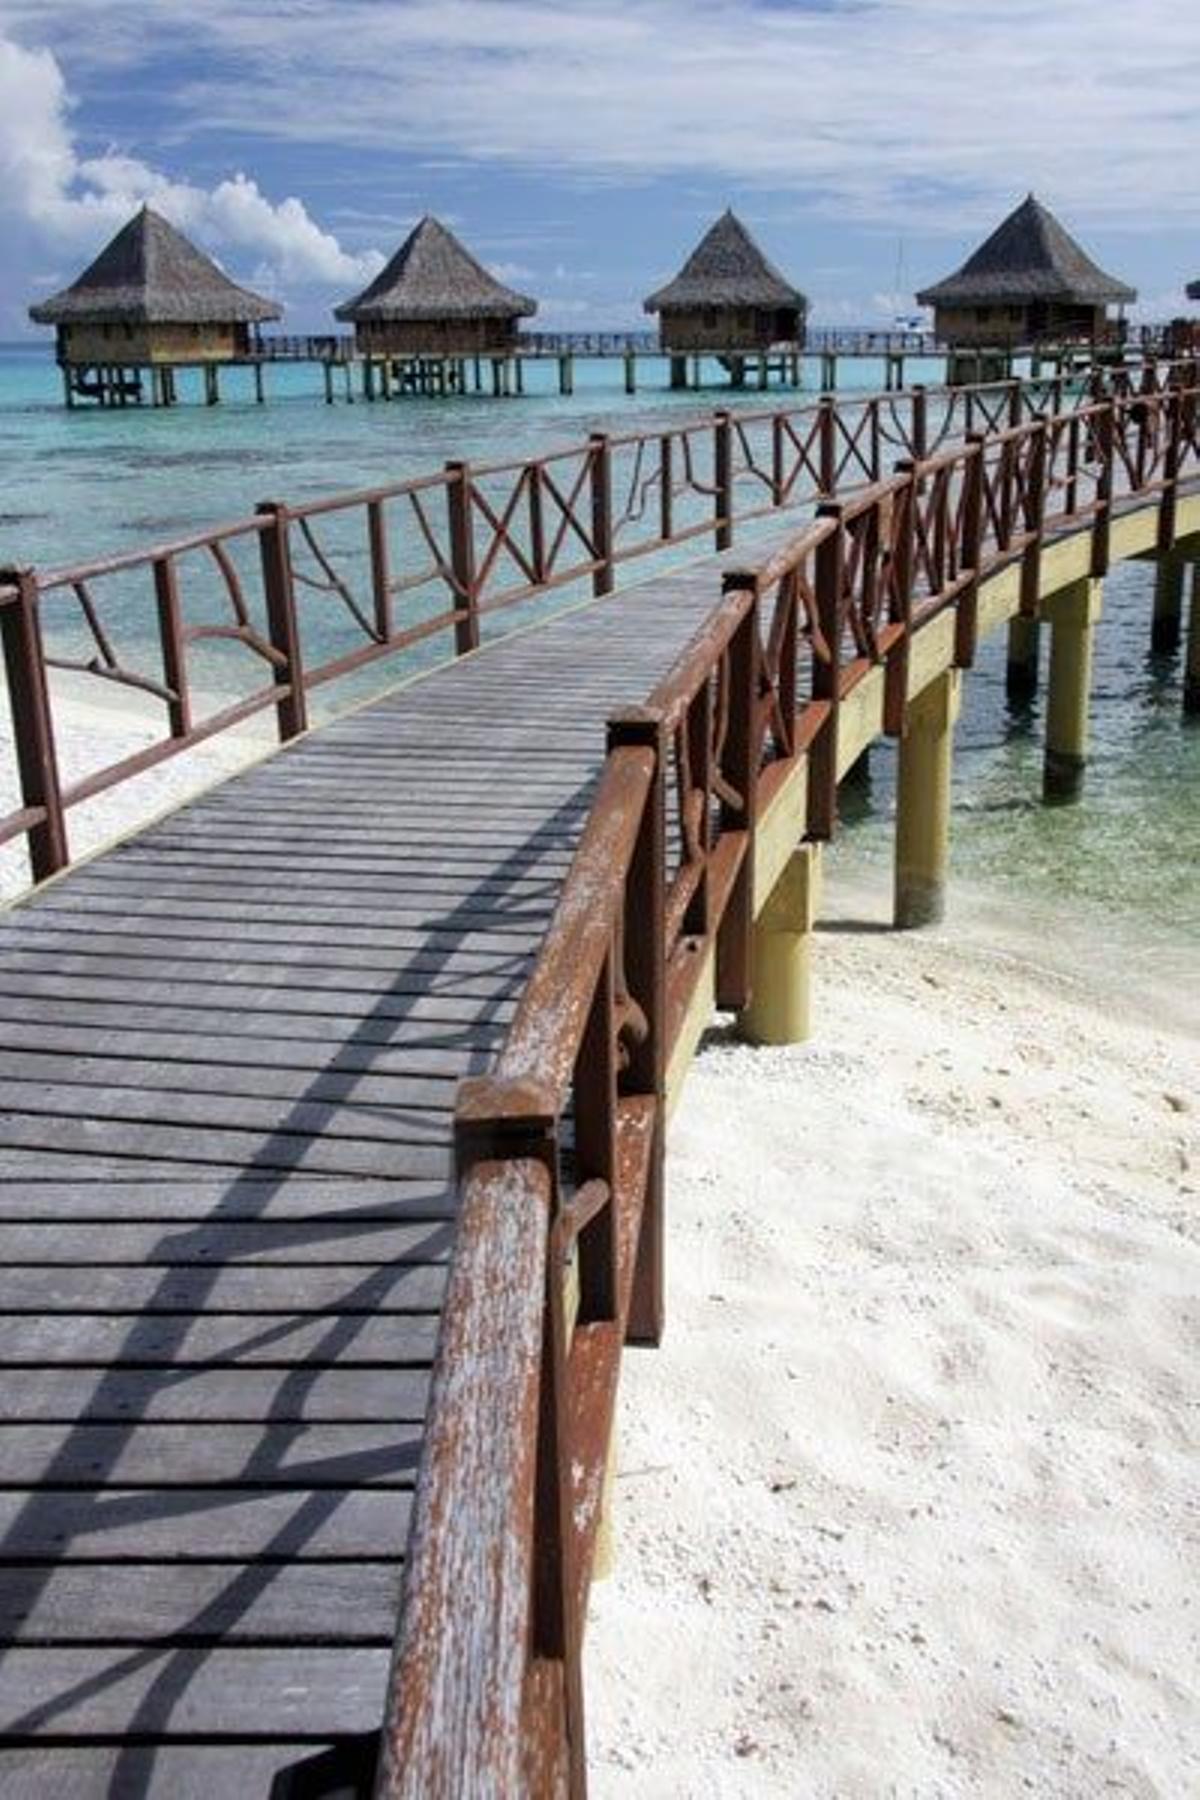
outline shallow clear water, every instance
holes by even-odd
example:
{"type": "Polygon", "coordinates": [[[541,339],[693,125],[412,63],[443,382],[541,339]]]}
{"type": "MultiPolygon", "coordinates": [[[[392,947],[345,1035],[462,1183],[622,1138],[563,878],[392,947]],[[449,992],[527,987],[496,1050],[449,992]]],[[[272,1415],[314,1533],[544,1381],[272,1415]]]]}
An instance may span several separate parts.
{"type": "MultiPolygon", "coordinates": [[[[60,405],[58,375],[46,350],[0,350],[0,563],[51,564],[138,546],[248,512],[261,499],[305,500],[317,495],[411,477],[456,456],[479,461],[519,458],[578,441],[591,429],[629,430],[660,416],[700,416],[716,404],[761,408],[756,391],[673,394],[666,389],[666,362],[640,365],[641,394],[625,397],[620,362],[577,362],[575,396],[553,394],[554,364],[529,370],[526,397],[497,402],[487,397],[324,405],[319,369],[283,366],[267,370],[269,403],[255,406],[248,371],[225,372],[226,397],[215,410],[188,403],[169,411],[66,409],[60,405]]],[[[1134,563],[1113,570],[1106,585],[1105,616],[1098,634],[1091,765],[1085,797],[1077,806],[1047,810],[1040,804],[1041,706],[1016,714],[1004,702],[1002,638],[989,641],[967,686],[955,775],[954,866],[978,884],[1043,903],[1053,895],[1102,929],[1105,910],[1137,914],[1164,933],[1200,932],[1200,729],[1181,721],[1181,659],[1148,653],[1152,566],[1134,563]]],[[[893,750],[875,749],[870,788],[846,796],[847,852],[871,870],[889,854],[893,750]]],[[[854,389],[882,387],[882,364],[842,360],[839,371],[854,389]]],[[[908,379],[937,380],[939,369],[912,361],[908,379]]]]}

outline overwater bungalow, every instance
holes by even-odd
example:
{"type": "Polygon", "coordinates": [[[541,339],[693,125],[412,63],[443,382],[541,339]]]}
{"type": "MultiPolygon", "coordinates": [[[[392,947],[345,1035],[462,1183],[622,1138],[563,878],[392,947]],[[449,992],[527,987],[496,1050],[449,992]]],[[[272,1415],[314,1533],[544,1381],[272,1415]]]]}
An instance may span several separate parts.
{"type": "Polygon", "coordinates": [[[919,304],[934,308],[936,336],[950,346],[1009,347],[1018,345],[1102,343],[1119,335],[1119,325],[1109,317],[1108,307],[1136,300],[1136,290],[1101,270],[1049,210],[1030,193],[955,273],[916,294],[919,304]]]}
{"type": "Polygon", "coordinates": [[[537,301],[504,285],[486,270],[447,227],[430,214],[421,219],[379,275],[359,295],[335,308],[335,317],[354,324],[357,351],[369,363],[378,359],[386,369],[396,360],[428,359],[445,371],[447,359],[482,356],[506,359],[517,347],[518,320],[536,313],[537,301]]]}
{"type": "Polygon", "coordinates": [[[765,351],[780,346],[799,351],[805,341],[807,297],[778,271],[731,209],[727,210],[707,231],[673,280],[644,299],[645,312],[659,315],[661,347],[667,352],[765,351]]]}
{"type": "Polygon", "coordinates": [[[28,308],[35,323],[54,325],[68,404],[77,396],[121,403],[142,397],[142,371],[149,371],[155,400],[174,399],[174,368],[203,366],[208,397],[215,398],[216,366],[254,353],[259,324],[281,317],[281,306],[235,283],[210,259],[153,208],[144,205],[117,233],[70,287],[28,308]]]}

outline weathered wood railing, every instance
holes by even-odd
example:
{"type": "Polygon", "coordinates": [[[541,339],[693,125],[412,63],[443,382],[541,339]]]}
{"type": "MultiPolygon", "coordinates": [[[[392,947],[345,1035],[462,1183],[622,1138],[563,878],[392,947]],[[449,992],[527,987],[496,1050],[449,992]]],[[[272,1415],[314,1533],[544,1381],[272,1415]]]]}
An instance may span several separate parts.
{"type": "Polygon", "coordinates": [[[731,573],[710,617],[646,704],[614,716],[595,798],[538,962],[493,1075],[463,1084],[456,1118],[463,1211],[432,1401],[379,1778],[379,1795],[408,1800],[433,1793],[579,1795],[586,1789],[580,1649],[622,1342],[656,1341],[662,1326],[664,1075],[698,983],[711,963],[717,1005],[738,1010],[749,1001],[756,822],[804,761],[807,766],[807,836],[828,839],[836,825],[839,709],[858,682],[883,669],[885,732],[904,732],[910,646],[937,617],[954,611],[954,662],[966,668],[976,655],[978,584],[1003,566],[1020,565],[1023,607],[1036,606],[1042,545],[1058,531],[1088,531],[1093,573],[1105,571],[1112,504],[1119,490],[1160,499],[1160,547],[1170,548],[1176,484],[1200,478],[1196,370],[1164,389],[1088,400],[1076,413],[1026,418],[916,460],[849,496],[822,499],[813,524],[758,567],[731,573]],[[572,1251],[578,1309],[566,1298],[572,1251]]]}
{"type": "Polygon", "coordinates": [[[428,640],[450,636],[457,654],[476,649],[487,616],[573,585],[606,594],[624,564],[708,536],[720,551],[730,546],[735,528],[823,496],[868,490],[904,458],[918,461],[983,433],[1000,463],[988,490],[1005,532],[1030,500],[1026,445],[1043,442],[1038,421],[1048,415],[1045,440],[1056,480],[1106,518],[1114,493],[1176,482],[1183,439],[1194,429],[1173,398],[1192,365],[1147,363],[1142,371],[1102,371],[1084,384],[1055,379],[844,398],[829,396],[797,409],[729,412],[625,435],[594,434],[586,444],[525,462],[474,466],[456,461],[425,477],[300,505],[266,502],[250,517],[151,548],[55,570],[0,569],[0,628],[12,717],[21,804],[0,820],[0,843],[24,835],[35,881],[70,862],[66,819],[70,808],[270,707],[284,741],[305,730],[312,690],[428,640]],[[57,750],[50,670],[69,669],[139,690],[162,705],[167,732],[152,744],[67,780],[57,750]],[[235,656],[266,679],[234,699],[214,704],[195,672],[200,648],[235,656]],[[118,638],[137,639],[136,655],[123,654],[118,638]]]}

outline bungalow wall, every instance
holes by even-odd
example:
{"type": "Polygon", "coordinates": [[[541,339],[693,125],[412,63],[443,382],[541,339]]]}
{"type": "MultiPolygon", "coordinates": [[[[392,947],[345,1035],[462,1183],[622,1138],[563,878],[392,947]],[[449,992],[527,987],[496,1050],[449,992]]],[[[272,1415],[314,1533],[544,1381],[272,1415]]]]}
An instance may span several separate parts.
{"type": "Polygon", "coordinates": [[[461,319],[420,321],[358,321],[355,326],[356,347],[364,356],[450,356],[505,353],[516,349],[518,341],[517,318],[482,317],[461,319]]]}
{"type": "Polygon", "coordinates": [[[251,327],[245,324],[168,324],[80,323],[58,327],[58,360],[62,363],[94,365],[121,365],[182,364],[229,361],[251,349],[251,327]]]}
{"type": "Polygon", "coordinates": [[[805,333],[805,316],[795,308],[774,309],[703,307],[686,309],[664,308],[660,314],[660,341],[664,350],[689,351],[717,351],[733,349],[765,350],[777,343],[803,345],[805,333]]]}
{"type": "Polygon", "coordinates": [[[1117,334],[1116,324],[1108,320],[1105,307],[1038,302],[1025,303],[940,306],[935,309],[935,335],[943,342],[953,345],[989,345],[1026,344],[1040,341],[1060,343],[1101,341],[1117,334]]]}

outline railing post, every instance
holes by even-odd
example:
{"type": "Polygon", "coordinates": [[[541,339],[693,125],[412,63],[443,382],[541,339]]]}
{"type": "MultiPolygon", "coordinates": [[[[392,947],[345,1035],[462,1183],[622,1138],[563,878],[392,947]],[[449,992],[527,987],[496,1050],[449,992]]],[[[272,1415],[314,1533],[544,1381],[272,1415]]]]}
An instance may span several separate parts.
{"type": "Polygon", "coordinates": [[[455,623],[455,650],[459,656],[479,648],[479,620],[472,494],[472,476],[469,462],[452,459],[446,463],[450,561],[453,578],[455,610],[459,615],[455,623]]]}
{"type": "Polygon", "coordinates": [[[660,435],[660,540],[664,543],[669,543],[673,535],[674,478],[673,473],[673,435],[668,431],[660,435]]]}
{"type": "Polygon", "coordinates": [[[963,510],[959,551],[960,567],[971,570],[971,580],[959,596],[956,606],[955,629],[955,666],[962,668],[972,667],[975,658],[978,630],[978,595],[982,546],[984,436],[973,434],[967,438],[967,460],[964,471],[963,510]]]}
{"type": "Polygon", "coordinates": [[[1026,617],[1036,616],[1039,597],[1041,557],[1046,495],[1045,468],[1047,425],[1045,415],[1038,415],[1031,435],[1022,520],[1024,531],[1034,533],[1033,539],[1022,551],[1020,585],[1020,612],[1026,617]]]}
{"type": "Polygon", "coordinates": [[[376,632],[381,642],[390,640],[394,626],[392,608],[391,584],[384,504],[382,498],[367,502],[369,547],[376,632]]]}
{"type": "Polygon", "coordinates": [[[783,414],[777,412],[772,418],[772,504],[777,508],[784,504],[786,478],[785,473],[785,419],[783,414]]]}
{"type": "Polygon", "coordinates": [[[1100,579],[1108,572],[1114,459],[1115,401],[1109,397],[1093,420],[1095,444],[1100,466],[1097,477],[1095,517],[1092,532],[1090,574],[1100,579]]]}
{"type": "Polygon", "coordinates": [[[653,1346],[661,1341],[665,1309],[664,1246],[664,1163],[667,1032],[666,957],[666,743],[663,722],[659,714],[638,707],[618,714],[608,721],[607,748],[642,744],[654,749],[655,769],[630,865],[627,884],[623,939],[625,987],[641,1008],[647,1027],[644,1035],[627,1042],[628,1060],[619,1078],[621,1093],[653,1096],[655,1103],[654,1134],[626,1330],[627,1343],[653,1346]]]}
{"type": "Polygon", "coordinates": [[[535,581],[539,586],[546,581],[546,556],[541,466],[535,461],[528,466],[527,480],[528,488],[530,559],[534,572],[535,581]]]}
{"type": "Polygon", "coordinates": [[[167,556],[156,559],[153,565],[164,679],[176,697],[167,704],[171,737],[182,738],[188,735],[192,723],[181,609],[175,566],[172,558],[167,556]]]}
{"type": "Polygon", "coordinates": [[[885,671],[883,725],[887,736],[902,737],[907,715],[907,692],[912,628],[914,548],[916,525],[916,510],[922,494],[915,461],[905,460],[896,465],[895,474],[904,478],[904,485],[897,495],[891,548],[892,620],[902,625],[901,635],[888,651],[885,671]]]}
{"type": "Polygon", "coordinates": [[[756,595],[731,640],[728,653],[728,713],[720,772],[727,787],[738,796],[738,802],[722,798],[720,810],[721,830],[745,832],[744,853],[718,929],[716,952],[716,996],[718,1008],[740,1012],[749,1004],[752,980],[753,889],[758,777],[762,751],[763,723],[759,697],[759,654],[758,600],[756,595]]]}
{"type": "Polygon", "coordinates": [[[39,616],[37,577],[32,570],[0,569],[0,625],[15,751],[24,806],[44,813],[43,819],[29,827],[26,833],[32,878],[38,883],[67,866],[70,860],[39,616]],[[15,590],[11,596],[3,595],[4,588],[15,590]]]}
{"type": "Polygon", "coordinates": [[[285,659],[273,669],[275,686],[283,690],[276,704],[280,741],[287,742],[307,729],[306,694],[288,536],[289,510],[280,502],[263,502],[256,509],[257,514],[270,521],[260,533],[260,552],[270,644],[285,659]]]}
{"type": "Polygon", "coordinates": [[[714,415],[714,517],[715,547],[718,552],[724,552],[731,547],[733,539],[733,523],[732,435],[730,415],[727,411],[719,410],[714,415]]]}
{"type": "Polygon", "coordinates": [[[1157,546],[1160,555],[1168,552],[1174,547],[1176,532],[1177,487],[1181,448],[1181,398],[1178,389],[1172,386],[1167,390],[1161,403],[1166,413],[1167,436],[1164,451],[1162,488],[1158,517],[1157,546]]]}
{"type": "Polygon", "coordinates": [[[920,462],[927,457],[928,432],[928,418],[927,389],[925,384],[916,384],[912,390],[911,403],[911,454],[913,462],[920,462]]]}
{"type": "Polygon", "coordinates": [[[614,584],[611,447],[608,433],[594,431],[589,438],[593,560],[598,564],[593,573],[593,594],[598,597],[611,593],[614,584]]]}
{"type": "Polygon", "coordinates": [[[820,493],[827,496],[832,494],[836,485],[836,466],[837,456],[836,433],[836,399],[833,395],[825,394],[820,397],[818,404],[818,480],[820,493]]]}
{"type": "Polygon", "coordinates": [[[837,528],[816,547],[814,580],[817,621],[829,653],[828,663],[814,655],[812,666],[813,699],[826,704],[827,712],[809,749],[807,811],[807,836],[821,841],[832,837],[837,818],[838,732],[841,680],[841,642],[842,638],[845,535],[842,505],[830,501],[818,506],[818,517],[833,520],[837,528]]]}

